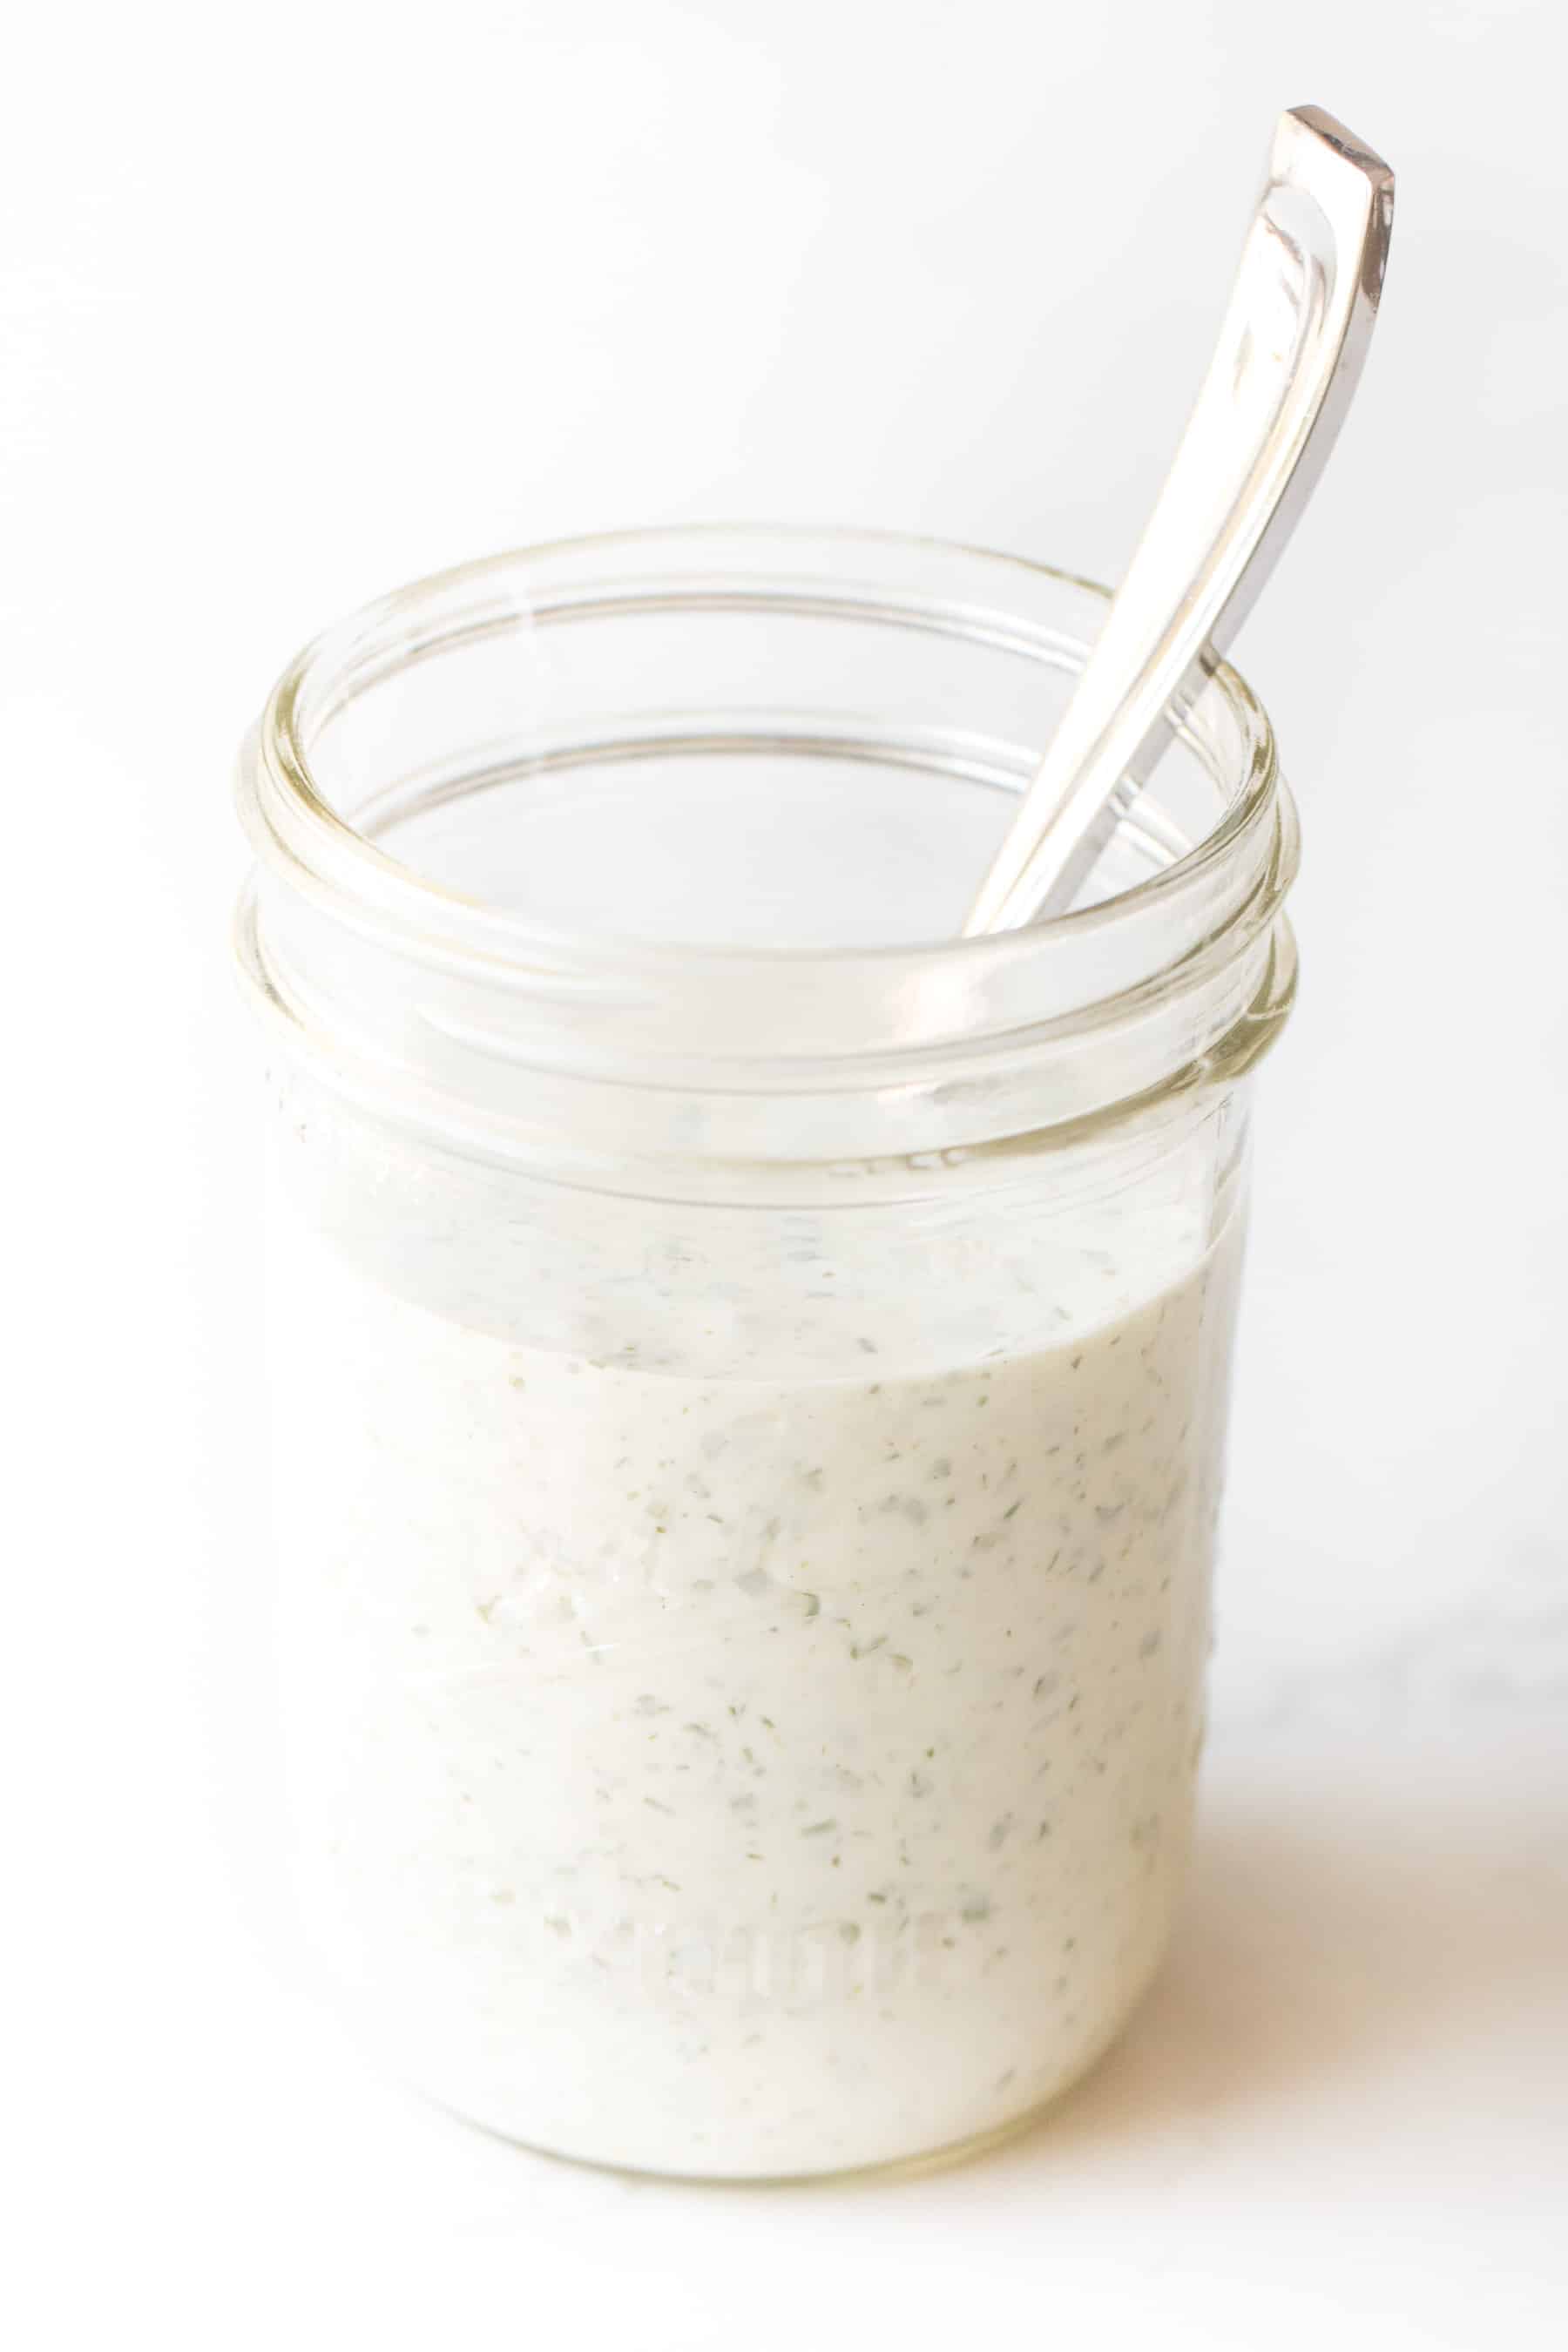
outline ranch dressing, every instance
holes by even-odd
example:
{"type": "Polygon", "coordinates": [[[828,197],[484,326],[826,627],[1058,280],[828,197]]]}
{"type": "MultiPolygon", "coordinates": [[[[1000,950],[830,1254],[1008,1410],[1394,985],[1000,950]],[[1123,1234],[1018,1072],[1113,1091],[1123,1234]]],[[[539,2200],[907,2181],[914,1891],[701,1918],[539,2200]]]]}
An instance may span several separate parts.
{"type": "MultiPolygon", "coordinates": [[[[1084,2069],[1121,2024],[1162,1953],[1190,1823],[1239,1230],[1234,1215],[1215,1244],[1133,1217],[1064,1251],[1023,1307],[976,1297],[975,1347],[937,1366],[883,1340],[850,1340],[831,1375],[779,1379],[731,1338],[720,1375],[697,1345],[574,1353],[489,1328],[484,1229],[467,1234],[462,1281],[416,1264],[378,1265],[285,1189],[271,1227],[283,1694],[303,1916],[349,2011],[417,2084],[489,2126],[532,2145],[633,2168],[761,2178],[874,2164],[989,2135],[1029,2115],[1084,2069]]],[[[677,1334],[696,1308],[679,1274],[653,1271],[613,1318],[677,1334]]]]}

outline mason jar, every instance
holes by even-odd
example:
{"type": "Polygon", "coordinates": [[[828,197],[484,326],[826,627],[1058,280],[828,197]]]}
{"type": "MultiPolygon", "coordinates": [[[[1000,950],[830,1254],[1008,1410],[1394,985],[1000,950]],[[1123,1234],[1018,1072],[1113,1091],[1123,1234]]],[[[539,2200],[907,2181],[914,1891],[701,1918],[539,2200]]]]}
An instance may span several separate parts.
{"type": "Polygon", "coordinates": [[[996,937],[961,940],[963,916],[1104,615],[1101,591],[1030,562],[885,535],[717,529],[606,537],[504,554],[416,584],[327,633],[284,674],[244,752],[239,799],[257,859],[237,921],[240,962],[268,1043],[272,1176],[268,1240],[279,1680],[300,1916],[326,1983],[392,2067],[447,2106],[519,2142],[619,2168],[746,2179],[822,2174],[966,2149],[1035,2116],[1106,2048],[1158,1967],[1184,1863],[1198,1756],[1253,1071],[1290,1006],[1296,824],[1264,714],[1235,673],[1217,667],[1069,914],[996,937]]]}

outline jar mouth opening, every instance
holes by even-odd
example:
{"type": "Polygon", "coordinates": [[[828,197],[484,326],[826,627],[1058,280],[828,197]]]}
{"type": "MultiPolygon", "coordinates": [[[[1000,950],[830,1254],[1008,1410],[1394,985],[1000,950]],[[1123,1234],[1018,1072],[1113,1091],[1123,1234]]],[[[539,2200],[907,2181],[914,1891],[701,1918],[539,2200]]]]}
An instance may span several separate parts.
{"type": "Polygon", "coordinates": [[[1289,1011],[1295,961],[1283,910],[1300,845],[1268,719],[1238,676],[1218,664],[1173,723],[1174,742],[1122,822],[1092,883],[1108,895],[1038,924],[974,940],[958,936],[963,909],[1104,617],[1106,591],[1029,560],[901,534],[720,525],[593,536],[495,556],[416,583],[338,625],[299,656],[275,690],[241,760],[239,808],[258,856],[236,932],[243,981],[289,1055],[372,1110],[506,1159],[638,1171],[637,1184],[706,1182],[719,1167],[867,1171],[987,1152],[1000,1181],[1006,1154],[1047,1134],[1065,1150],[1179,1093],[1189,1105],[1253,1066],[1289,1011]],[[730,912],[744,943],[613,926],[598,846],[610,829],[625,908],[730,912]],[[708,808],[724,856],[761,813],[757,894],[714,894],[708,808]],[[870,920],[900,935],[839,944],[836,924],[870,920]],[[778,917],[826,942],[774,944],[778,917]],[[576,888],[587,922],[551,921],[576,888]]]}
{"type": "MultiPolygon", "coordinates": [[[[633,610],[656,596],[665,610],[743,604],[750,592],[746,572],[725,572],[726,559],[767,554],[786,567],[815,550],[855,551],[871,563],[963,562],[995,583],[995,603],[985,607],[890,591],[874,617],[950,635],[990,633],[1010,651],[1060,654],[1072,641],[1006,604],[1007,585],[1068,592],[1104,608],[1110,593],[1096,583],[1031,559],[916,534],[787,525],[717,523],[577,536],[501,552],[429,575],[363,608],[306,646],[274,687],[242,764],[240,809],[261,863],[359,929],[383,929],[447,969],[472,966],[494,982],[510,967],[522,982],[549,971],[656,985],[671,979],[721,987],[727,976],[808,980],[828,973],[884,987],[900,972],[940,982],[943,992],[1047,958],[1080,961],[1112,934],[1146,925],[1163,930],[1179,902],[1203,899],[1243,843],[1267,826],[1281,789],[1272,726],[1252,690],[1228,664],[1214,664],[1201,701],[1217,700],[1227,730],[1227,801],[1214,826],[1154,872],[1105,897],[1033,925],[988,936],[837,944],[730,944],[556,924],[490,902],[421,873],[336,811],[314,765],[314,745],[326,720],[394,669],[422,662],[484,632],[633,610]],[[659,572],[696,562],[712,571],[712,583],[658,587],[659,572]]],[[[1214,747],[1199,752],[1217,774],[1214,747]]],[[[1176,731],[1189,742],[1190,715],[1176,731]]]]}

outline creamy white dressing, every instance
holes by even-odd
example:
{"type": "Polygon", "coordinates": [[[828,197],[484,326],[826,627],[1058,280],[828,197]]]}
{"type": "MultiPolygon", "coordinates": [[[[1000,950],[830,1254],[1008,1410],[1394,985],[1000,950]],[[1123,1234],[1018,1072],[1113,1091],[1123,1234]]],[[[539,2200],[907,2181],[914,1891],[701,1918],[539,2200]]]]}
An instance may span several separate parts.
{"type": "MultiPolygon", "coordinates": [[[[854,1373],[778,1381],[740,1344],[721,1377],[691,1376],[675,1348],[658,1370],[514,1342],[466,1310],[437,1312],[418,1275],[392,1286],[284,1201],[273,1226],[282,1673],[300,1875],[308,1926],[357,2019],[433,2095],[519,2140],[607,2163],[698,2175],[777,2176],[892,2161],[1002,2128],[1058,2094],[1121,2024],[1162,1953],[1191,1819],[1238,1232],[1181,1252],[1130,1220],[1052,1266],[1045,1297],[1025,1302],[1041,1346],[976,1300],[1007,1352],[900,1374],[900,1350],[861,1338],[854,1373]]],[[[646,1324],[661,1328],[660,1278],[647,1275],[646,1324]]],[[[470,1248],[466,1297],[486,1288],[470,1248]]]]}

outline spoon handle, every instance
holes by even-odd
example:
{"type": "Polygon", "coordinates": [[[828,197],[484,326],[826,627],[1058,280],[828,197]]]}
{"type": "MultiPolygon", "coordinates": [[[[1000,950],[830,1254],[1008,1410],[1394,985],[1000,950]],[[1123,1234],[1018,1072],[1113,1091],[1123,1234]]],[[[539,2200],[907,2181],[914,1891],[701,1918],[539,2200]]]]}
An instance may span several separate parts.
{"type": "Polygon", "coordinates": [[[1252,607],[1315,487],[1357,384],[1377,313],[1392,226],[1394,176],[1389,166],[1321,108],[1300,107],[1282,115],[1276,130],[1268,175],[1211,365],[1156,505],[1070,702],[965,923],[965,937],[1016,927],[1068,908],[1170,738],[1169,709],[1193,696],[1252,607]]]}

